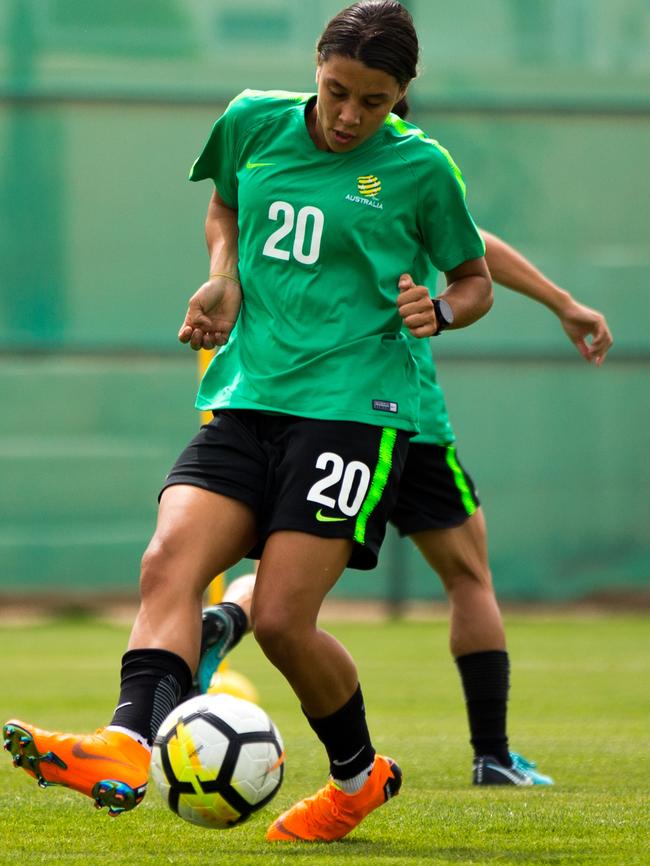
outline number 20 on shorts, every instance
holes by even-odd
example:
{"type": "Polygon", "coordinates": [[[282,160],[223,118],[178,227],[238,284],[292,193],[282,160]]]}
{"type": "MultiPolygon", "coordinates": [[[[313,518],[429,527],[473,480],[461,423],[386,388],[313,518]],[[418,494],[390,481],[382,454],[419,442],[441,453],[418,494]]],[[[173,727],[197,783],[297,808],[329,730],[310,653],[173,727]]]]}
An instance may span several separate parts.
{"type": "Polygon", "coordinates": [[[361,507],[369,487],[371,476],[370,469],[365,463],[354,460],[346,464],[341,456],[332,452],[322,452],[316,460],[316,469],[330,470],[327,475],[312,485],[307,495],[307,500],[314,502],[331,509],[337,506],[342,513],[349,517],[355,516],[361,507]],[[331,489],[340,483],[338,496],[327,495],[326,491],[337,493],[331,489]]]}

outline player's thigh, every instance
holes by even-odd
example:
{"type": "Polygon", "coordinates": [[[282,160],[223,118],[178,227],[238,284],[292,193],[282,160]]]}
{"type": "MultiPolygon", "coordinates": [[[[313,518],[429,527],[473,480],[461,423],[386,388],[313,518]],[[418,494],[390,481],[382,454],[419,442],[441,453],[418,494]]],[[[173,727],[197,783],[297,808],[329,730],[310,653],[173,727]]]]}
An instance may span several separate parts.
{"type": "Polygon", "coordinates": [[[148,592],[175,591],[180,588],[189,591],[202,591],[215,576],[235,564],[248,552],[256,537],[256,524],[254,515],[250,508],[242,503],[197,487],[182,485],[175,485],[166,489],[161,496],[156,529],[142,559],[141,590],[144,598],[148,592]]]}
{"type": "Polygon", "coordinates": [[[315,625],[324,598],[336,583],[349,561],[352,552],[353,540],[344,538],[326,538],[295,531],[278,531],[269,536],[259,565],[254,589],[251,615],[256,630],[296,628],[315,625]]]}
{"type": "Polygon", "coordinates": [[[486,524],[482,509],[480,507],[460,525],[444,529],[430,529],[415,533],[410,536],[428,563],[437,573],[447,588],[453,590],[460,583],[469,580],[488,586],[492,585],[488,557],[486,524]]]}
{"type": "Polygon", "coordinates": [[[143,560],[143,580],[150,582],[175,581],[174,575],[191,586],[199,586],[246,555],[256,540],[259,517],[267,481],[268,461],[258,437],[258,417],[253,413],[222,412],[202,428],[180,455],[167,477],[161,494],[156,531],[143,560]]]}
{"type": "Polygon", "coordinates": [[[165,489],[161,497],[156,528],[150,547],[154,550],[170,570],[179,569],[181,574],[205,574],[208,579],[237,563],[250,549],[256,539],[256,520],[252,509],[247,505],[234,499],[201,488],[188,485],[174,485],[165,489]]]}

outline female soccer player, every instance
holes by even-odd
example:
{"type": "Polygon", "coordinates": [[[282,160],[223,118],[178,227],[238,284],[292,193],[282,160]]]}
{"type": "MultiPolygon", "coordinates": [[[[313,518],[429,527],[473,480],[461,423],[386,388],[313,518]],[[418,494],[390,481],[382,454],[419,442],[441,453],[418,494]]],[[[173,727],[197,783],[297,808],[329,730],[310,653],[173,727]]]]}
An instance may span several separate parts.
{"type": "MultiPolygon", "coordinates": [[[[411,349],[418,362],[422,387],[420,433],[412,439],[401,479],[397,505],[390,519],[402,536],[410,536],[443,583],[451,604],[450,648],[457,665],[466,699],[471,743],[474,751],[473,782],[479,785],[514,785],[549,784],[552,780],[519,755],[510,751],[507,732],[507,708],[510,668],[503,623],[493,587],[487,551],[485,519],[472,482],[459,461],[442,390],[437,382],[435,365],[427,341],[411,339],[411,349]]],[[[570,294],[553,283],[517,251],[490,232],[481,231],[486,245],[486,261],[495,281],[548,307],[556,314],[566,334],[586,360],[600,366],[613,342],[604,315],[576,301],[570,294]]],[[[205,689],[224,654],[233,647],[249,619],[251,584],[240,602],[246,613],[234,616],[220,606],[204,611],[203,652],[196,687],[205,689]]],[[[220,243],[237,245],[237,213],[212,201],[205,224],[209,249],[220,243]]],[[[393,109],[403,117],[404,101],[393,109]]]]}
{"type": "Polygon", "coordinates": [[[135,806],[145,794],[150,747],[160,722],[189,688],[198,659],[202,594],[212,576],[245,556],[261,554],[254,599],[254,633],[264,652],[286,677],[329,757],[331,780],[319,793],[296,804],[268,828],[271,841],[338,840],[400,789],[401,773],[394,760],[375,754],[368,731],[356,667],[344,647],[316,625],[321,602],[346,567],[373,567],[395,497],[410,435],[417,430],[420,392],[417,369],[401,329],[402,318],[414,336],[430,336],[444,324],[464,328],[488,311],[493,296],[482,241],[467,210],[459,171],[447,153],[431,140],[396,125],[390,113],[417,72],[418,42],[410,15],[398,2],[382,1],[353,4],[331,20],[318,43],[317,94],[244,92],[218,121],[190,177],[215,181],[215,204],[239,210],[239,264],[223,246],[212,249],[210,277],[193,297],[179,337],[194,346],[224,344],[236,321],[239,363],[233,371],[227,346],[200,384],[199,405],[215,410],[215,418],[187,447],[168,476],[161,496],[156,531],[142,561],[140,608],[123,661],[120,700],[110,725],[94,735],[53,734],[19,722],[6,723],[4,739],[16,762],[43,783],[67,784],[117,813],[135,806]],[[447,287],[434,306],[421,304],[417,286],[426,258],[446,274],[447,287]]]}

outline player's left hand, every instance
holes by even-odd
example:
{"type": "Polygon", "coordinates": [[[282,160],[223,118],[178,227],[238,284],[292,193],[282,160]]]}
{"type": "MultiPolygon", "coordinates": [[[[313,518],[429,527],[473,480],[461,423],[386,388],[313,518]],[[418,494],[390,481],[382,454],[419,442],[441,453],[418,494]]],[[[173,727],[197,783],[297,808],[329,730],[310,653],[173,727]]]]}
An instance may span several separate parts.
{"type": "Polygon", "coordinates": [[[613,344],[613,339],[604,315],[597,311],[575,301],[573,301],[559,316],[563,329],[586,361],[599,366],[604,362],[606,354],[613,344]],[[590,342],[586,340],[591,337],[590,342]]]}
{"type": "Polygon", "coordinates": [[[415,284],[410,274],[405,273],[400,276],[398,283],[399,293],[397,299],[398,310],[408,330],[416,337],[421,338],[433,336],[437,331],[437,322],[432,300],[427,287],[415,284]]]}

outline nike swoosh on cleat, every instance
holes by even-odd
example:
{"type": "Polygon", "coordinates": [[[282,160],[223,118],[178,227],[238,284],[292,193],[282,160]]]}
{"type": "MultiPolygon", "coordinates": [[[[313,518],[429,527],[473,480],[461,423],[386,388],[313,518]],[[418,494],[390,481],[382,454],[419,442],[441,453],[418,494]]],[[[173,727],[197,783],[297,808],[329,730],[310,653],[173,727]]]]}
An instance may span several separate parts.
{"type": "Polygon", "coordinates": [[[272,166],[276,163],[268,162],[252,162],[248,161],[246,164],[246,169],[252,169],[260,167],[272,166]]]}
{"type": "Polygon", "coordinates": [[[133,768],[133,764],[121,761],[111,756],[104,755],[87,752],[80,743],[74,743],[71,749],[72,754],[77,758],[82,759],[90,759],[94,760],[112,762],[131,769],[133,768]]]}
{"type": "Polygon", "coordinates": [[[279,819],[274,822],[274,828],[280,832],[284,834],[289,838],[292,838],[298,841],[305,841],[304,838],[294,833],[285,826],[281,819],[279,819]]]}
{"type": "Polygon", "coordinates": [[[485,765],[490,769],[499,773],[510,780],[513,784],[521,786],[529,786],[533,784],[532,779],[523,773],[512,772],[512,768],[507,768],[497,764],[489,763],[485,765]],[[521,781],[523,777],[525,781],[521,781]]]}
{"type": "Polygon", "coordinates": [[[322,509],[319,509],[316,513],[316,519],[321,522],[334,522],[345,521],[349,518],[344,517],[328,516],[322,514],[322,509]]]}

